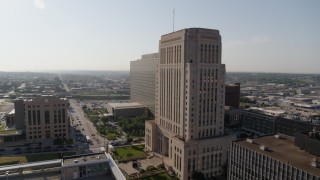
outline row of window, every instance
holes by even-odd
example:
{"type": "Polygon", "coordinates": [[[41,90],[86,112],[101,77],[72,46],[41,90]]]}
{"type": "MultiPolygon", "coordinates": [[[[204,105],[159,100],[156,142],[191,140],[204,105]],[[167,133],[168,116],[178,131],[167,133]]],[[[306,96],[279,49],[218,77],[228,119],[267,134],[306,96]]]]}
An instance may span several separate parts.
{"type": "MultiPolygon", "coordinates": [[[[32,139],[42,139],[42,136],[40,135],[35,135],[33,136],[29,136],[29,140],[32,139]]],[[[60,137],[58,138],[62,137],[66,137],[66,133],[61,133],[60,134],[56,134],[53,136],[57,138],[60,137]]],[[[45,138],[47,138],[45,139],[50,138],[50,134],[49,137],[47,134],[45,138]]]]}
{"type": "Polygon", "coordinates": [[[176,45],[178,46],[174,46],[165,48],[161,48],[160,51],[160,64],[166,64],[181,63],[181,45],[176,45]]]}
{"type": "MultiPolygon", "coordinates": [[[[41,111],[39,110],[28,110],[27,114],[28,120],[28,124],[29,126],[34,125],[41,125],[43,122],[41,118],[41,111]]],[[[64,109],[60,109],[62,110],[54,110],[53,113],[53,118],[54,124],[61,123],[66,123],[66,110],[64,109]]],[[[45,110],[44,113],[44,123],[46,124],[50,124],[51,119],[50,112],[52,112],[53,111],[45,110]]]]}
{"type": "MultiPolygon", "coordinates": [[[[27,105],[28,108],[39,108],[42,106],[40,105],[27,105]]],[[[63,107],[67,105],[65,104],[53,104],[52,107],[58,107],[62,106],[63,107]]],[[[48,104],[44,104],[43,107],[49,107],[52,105],[48,104]]]]}
{"type": "Polygon", "coordinates": [[[203,63],[219,63],[219,48],[221,48],[217,45],[213,45],[201,44],[200,47],[200,62],[203,63]]]}
{"type": "Polygon", "coordinates": [[[279,161],[259,153],[246,148],[235,143],[233,143],[231,152],[230,165],[228,169],[230,169],[230,179],[278,179],[313,179],[316,177],[311,174],[307,173],[302,170],[285,163],[279,161]]]}

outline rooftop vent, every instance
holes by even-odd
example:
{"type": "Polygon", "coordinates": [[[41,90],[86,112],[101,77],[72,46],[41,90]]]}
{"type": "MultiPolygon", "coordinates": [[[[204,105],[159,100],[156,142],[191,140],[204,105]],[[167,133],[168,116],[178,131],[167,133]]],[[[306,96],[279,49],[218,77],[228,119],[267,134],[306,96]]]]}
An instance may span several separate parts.
{"type": "Polygon", "coordinates": [[[268,151],[268,147],[263,145],[260,145],[259,148],[264,151],[268,151]]]}
{"type": "Polygon", "coordinates": [[[320,160],[315,157],[313,158],[312,158],[311,162],[311,166],[316,168],[320,168],[320,160]]]}
{"type": "Polygon", "coordinates": [[[246,141],[252,144],[254,144],[254,140],[249,138],[247,138],[246,141]]]}

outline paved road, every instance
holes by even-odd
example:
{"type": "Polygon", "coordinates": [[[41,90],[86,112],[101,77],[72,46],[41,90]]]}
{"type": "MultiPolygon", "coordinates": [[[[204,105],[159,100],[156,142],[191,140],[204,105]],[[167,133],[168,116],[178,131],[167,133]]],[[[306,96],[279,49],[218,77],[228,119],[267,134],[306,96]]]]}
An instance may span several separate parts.
{"type": "Polygon", "coordinates": [[[66,84],[64,83],[60,73],[59,72],[59,77],[62,83],[64,88],[66,91],[66,92],[70,92],[70,90],[66,84]]]}
{"type": "Polygon", "coordinates": [[[81,106],[76,100],[72,99],[70,99],[69,102],[70,102],[70,106],[72,109],[71,115],[74,120],[72,126],[74,127],[76,124],[77,129],[81,130],[81,133],[85,136],[89,136],[92,141],[92,144],[89,145],[91,151],[95,151],[101,147],[104,147],[108,142],[105,138],[101,137],[98,133],[92,122],[87,119],[83,111],[81,106]]]}

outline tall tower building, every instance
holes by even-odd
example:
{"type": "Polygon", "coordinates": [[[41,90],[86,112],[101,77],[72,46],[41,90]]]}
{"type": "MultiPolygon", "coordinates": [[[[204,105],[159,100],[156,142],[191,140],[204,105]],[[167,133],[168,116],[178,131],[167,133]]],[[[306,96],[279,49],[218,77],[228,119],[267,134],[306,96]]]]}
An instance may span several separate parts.
{"type": "Polygon", "coordinates": [[[152,53],[154,54],[150,54],[142,55],[141,59],[135,61],[131,61],[130,64],[130,98],[132,102],[137,102],[148,107],[152,114],[154,114],[155,110],[155,75],[156,67],[159,62],[158,53],[152,53]]]}
{"type": "Polygon", "coordinates": [[[146,148],[162,158],[166,166],[171,167],[177,174],[180,179],[191,179],[193,172],[201,172],[207,177],[216,176],[222,172],[221,166],[226,162],[227,149],[233,137],[224,135],[225,64],[221,64],[221,37],[218,30],[198,28],[190,28],[163,35],[159,43],[159,64],[156,71],[155,121],[146,121],[146,148]]]}

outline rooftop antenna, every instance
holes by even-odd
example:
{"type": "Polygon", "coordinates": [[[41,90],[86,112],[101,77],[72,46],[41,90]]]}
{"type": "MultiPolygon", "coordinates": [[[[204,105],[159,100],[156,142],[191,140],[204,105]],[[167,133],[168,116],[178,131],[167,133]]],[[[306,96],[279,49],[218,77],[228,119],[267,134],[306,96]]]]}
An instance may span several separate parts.
{"type": "Polygon", "coordinates": [[[175,18],[175,8],[173,8],[173,32],[174,32],[175,18]]]}

